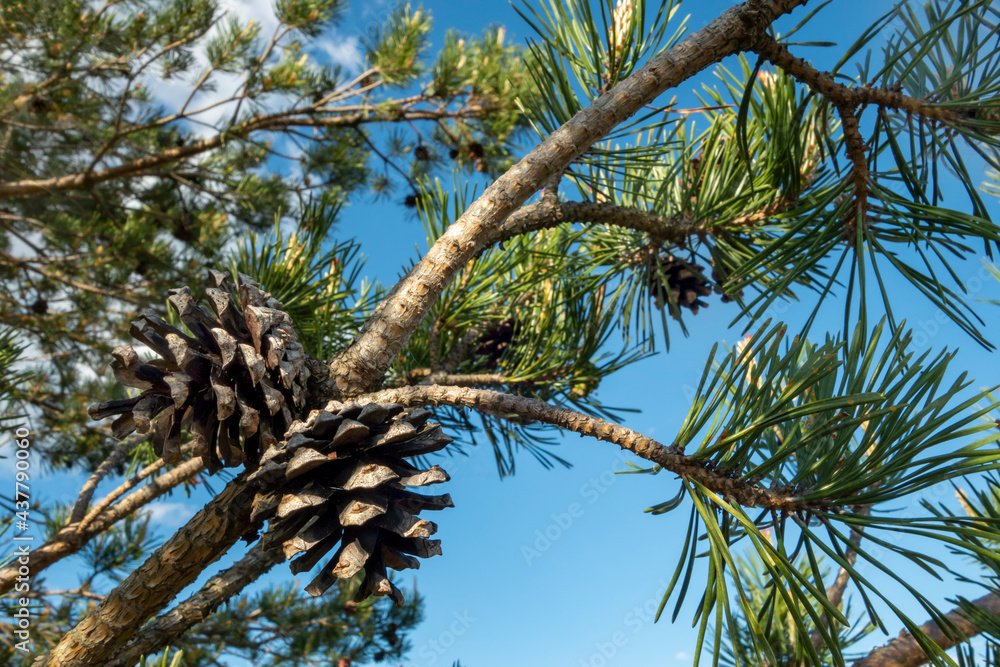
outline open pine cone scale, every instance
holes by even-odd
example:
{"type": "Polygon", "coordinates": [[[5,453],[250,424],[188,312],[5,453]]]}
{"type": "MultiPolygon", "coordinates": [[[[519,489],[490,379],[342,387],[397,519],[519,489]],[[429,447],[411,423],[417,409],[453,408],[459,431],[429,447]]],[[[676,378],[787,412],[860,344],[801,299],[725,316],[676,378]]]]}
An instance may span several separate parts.
{"type": "Polygon", "coordinates": [[[112,368],[118,382],[141,391],[138,397],[107,401],[88,410],[93,420],[119,415],[112,425],[112,435],[120,439],[134,432],[151,434],[156,453],[169,463],[180,461],[180,434],[186,426],[192,434],[195,455],[202,457],[210,471],[246,464],[255,467],[262,451],[276,444],[294,420],[292,409],[301,409],[305,400],[305,383],[308,378],[304,350],[298,342],[290,319],[277,302],[249,277],[240,274],[238,286],[230,282],[227,275],[213,270],[207,296],[214,314],[198,304],[187,287],[171,290],[168,301],[192,335],[188,335],[150,311],[143,312],[130,328],[130,334],[160,357],[143,363],[131,345],[119,346],[112,352],[112,368]]]}
{"type": "Polygon", "coordinates": [[[427,539],[436,532],[436,525],[417,516],[420,512],[453,507],[450,495],[420,495],[405,488],[446,482],[450,477],[437,465],[423,471],[404,459],[438,451],[452,441],[436,424],[427,423],[431,412],[421,409],[406,410],[400,405],[367,405],[330,403],[324,410],[313,411],[307,420],[292,425],[285,440],[264,454],[260,468],[251,476],[272,492],[257,496],[251,517],[254,522],[270,522],[262,539],[266,548],[280,543],[293,573],[307,572],[329,553],[337,549],[305,590],[319,596],[339,579],[348,579],[363,570],[365,575],[357,600],[373,595],[390,595],[398,605],[403,603],[402,593],[388,580],[387,569],[401,570],[419,567],[419,559],[441,554],[440,540],[427,539]]]}

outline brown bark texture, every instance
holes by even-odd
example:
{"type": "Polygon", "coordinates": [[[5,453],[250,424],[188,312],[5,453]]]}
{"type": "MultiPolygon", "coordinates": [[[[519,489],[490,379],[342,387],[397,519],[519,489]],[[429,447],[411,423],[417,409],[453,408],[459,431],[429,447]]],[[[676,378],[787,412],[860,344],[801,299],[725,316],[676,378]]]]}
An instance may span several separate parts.
{"type": "Polygon", "coordinates": [[[113,591],[72,630],[68,633],[52,651],[34,661],[33,667],[75,667],[104,666],[115,651],[131,638],[149,617],[160,610],[183,589],[194,581],[207,566],[222,556],[250,527],[250,510],[257,486],[247,483],[241,475],[235,479],[113,591]]]}
{"type": "MultiPolygon", "coordinates": [[[[926,663],[930,660],[911,633],[903,633],[887,644],[874,650],[861,659],[853,663],[853,667],[915,667],[926,663]]],[[[946,634],[934,621],[929,621],[920,626],[921,630],[944,651],[958,644],[961,636],[971,637],[980,633],[981,629],[962,615],[957,608],[945,615],[959,631],[958,637],[953,633],[946,634]]],[[[1000,597],[995,593],[991,593],[972,601],[979,609],[1000,617],[1000,597]]]]}
{"type": "Polygon", "coordinates": [[[142,656],[154,655],[173,642],[191,627],[205,620],[213,611],[277,564],[285,560],[280,548],[264,549],[259,541],[246,555],[231,567],[210,579],[198,592],[166,613],[148,623],[107,663],[107,667],[133,667],[142,656]]]}

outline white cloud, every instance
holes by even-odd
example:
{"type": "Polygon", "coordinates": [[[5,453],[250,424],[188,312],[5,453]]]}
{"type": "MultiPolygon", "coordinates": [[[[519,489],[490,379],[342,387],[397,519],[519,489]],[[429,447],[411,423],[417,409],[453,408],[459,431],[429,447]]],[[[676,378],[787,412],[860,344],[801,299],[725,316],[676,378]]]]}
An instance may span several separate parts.
{"type": "Polygon", "coordinates": [[[323,35],[317,40],[316,47],[327,56],[332,64],[339,65],[349,72],[360,73],[364,65],[364,55],[361,48],[359,39],[355,35],[343,36],[337,30],[328,35],[323,35]]]}
{"type": "Polygon", "coordinates": [[[150,516],[153,527],[164,528],[177,528],[185,524],[196,512],[198,508],[187,503],[181,502],[163,502],[150,504],[145,511],[150,516]]]}

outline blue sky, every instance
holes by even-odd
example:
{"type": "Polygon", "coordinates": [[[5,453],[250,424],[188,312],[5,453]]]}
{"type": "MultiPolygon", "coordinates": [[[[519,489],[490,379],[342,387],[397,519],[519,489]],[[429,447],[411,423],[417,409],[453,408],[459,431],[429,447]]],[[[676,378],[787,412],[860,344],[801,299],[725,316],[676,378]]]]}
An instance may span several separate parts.
{"type": "MultiPolygon", "coordinates": [[[[616,475],[629,462],[642,463],[607,444],[572,435],[563,438],[557,453],[573,463],[573,469],[545,470],[527,456],[520,458],[516,476],[500,481],[490,452],[482,449],[441,462],[454,480],[446,485],[457,506],[436,516],[445,555],[425,561],[414,576],[426,603],[426,619],[411,637],[414,648],[406,664],[421,667],[448,665],[459,658],[465,667],[491,667],[532,664],[602,667],[606,665],[683,666],[692,664],[697,634],[690,626],[692,606],[683,609],[677,623],[652,623],[652,615],[673,572],[685,533],[687,510],[654,517],[642,510],[675,495],[679,484],[672,476],[616,475]]],[[[671,336],[670,350],[625,369],[602,384],[598,395],[607,404],[639,408],[642,413],[629,415],[624,424],[669,444],[680,426],[713,342],[736,343],[741,329],[727,329],[736,307],[715,301],[695,318],[688,318],[691,337],[671,336]]],[[[360,200],[344,208],[338,233],[358,238],[369,257],[367,271],[389,285],[425,243],[422,226],[396,203],[373,205],[360,200]]],[[[955,370],[988,371],[996,362],[905,286],[893,285],[917,335],[917,346],[961,347],[955,370]]],[[[435,46],[449,27],[475,34],[491,23],[505,25],[510,39],[521,42],[530,31],[507,3],[472,0],[453,2],[435,0],[422,3],[435,15],[435,46]]],[[[797,40],[831,40],[846,48],[867,25],[892,6],[887,0],[835,3],[797,40]]],[[[356,33],[385,15],[389,2],[354,2],[343,25],[317,49],[348,64],[357,57],[356,33]]],[[[968,281],[973,298],[999,299],[1000,290],[977,258],[957,265],[958,275],[968,281]]],[[[177,495],[154,509],[165,537],[197,509],[197,504],[177,495]]],[[[688,31],[699,29],[733,3],[691,0],[679,12],[691,15],[688,31]]],[[[839,331],[843,323],[843,302],[829,298],[814,332],[839,331]]],[[[72,499],[82,477],[53,479],[42,491],[50,501],[72,499]]],[[[807,318],[812,302],[777,305],[771,314],[795,327],[807,318]]],[[[835,61],[842,48],[800,48],[798,54],[817,61],[821,69],[835,61]]],[[[50,581],[73,582],[72,560],[49,574],[50,581]]],[[[942,599],[959,589],[928,582],[928,588],[942,599]]],[[[683,84],[676,92],[682,99],[710,75],[683,84]]],[[[287,581],[291,575],[279,565],[268,581],[287,581]]],[[[791,27],[805,13],[801,10],[778,27],[791,27]]],[[[995,309],[980,309],[987,321],[995,321],[995,309]]],[[[413,582],[409,573],[400,578],[405,586],[413,582]]],[[[225,563],[243,553],[239,545],[225,563]]],[[[900,627],[898,622],[888,627],[893,637],[900,627]]],[[[238,6],[262,5],[242,0],[238,6]]]]}

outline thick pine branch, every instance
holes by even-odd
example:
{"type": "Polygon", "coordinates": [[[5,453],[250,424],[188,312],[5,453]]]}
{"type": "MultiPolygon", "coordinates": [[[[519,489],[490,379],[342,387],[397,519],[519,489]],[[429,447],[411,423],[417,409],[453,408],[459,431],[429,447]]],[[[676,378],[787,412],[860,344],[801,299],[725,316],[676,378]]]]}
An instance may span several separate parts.
{"type": "Polygon", "coordinates": [[[213,611],[268,571],[275,565],[285,560],[280,548],[264,549],[259,541],[245,556],[229,568],[211,578],[198,592],[143,627],[113,659],[107,663],[107,667],[130,667],[138,663],[140,657],[154,655],[167,646],[172,644],[189,629],[209,617],[213,611]]]}
{"type": "Polygon", "coordinates": [[[135,634],[148,618],[160,610],[183,589],[192,583],[206,567],[220,558],[250,527],[251,505],[256,493],[256,485],[248,483],[241,476],[233,481],[113,591],[52,649],[50,653],[35,660],[32,667],[103,667],[111,656],[135,634]]]}
{"type": "MultiPolygon", "coordinates": [[[[929,658],[911,634],[905,632],[887,644],[873,650],[868,655],[853,663],[853,667],[917,667],[928,662],[929,658]]],[[[959,634],[952,632],[946,634],[936,622],[929,621],[920,626],[920,630],[941,648],[947,650],[964,641],[961,637],[968,639],[981,633],[983,630],[967,619],[960,610],[956,608],[947,614],[946,618],[954,624],[959,634]]],[[[990,593],[971,602],[978,608],[996,616],[1000,616],[1000,597],[995,593],[990,593]]]]}
{"type": "Polygon", "coordinates": [[[571,161],[589,149],[591,145],[664,92],[732,54],[754,48],[776,18],[802,4],[804,0],[753,0],[728,10],[710,24],[653,59],[580,112],[491,185],[439,239],[412,271],[390,291],[350,346],[330,362],[332,391],[353,395],[376,387],[432,304],[466,263],[488,245],[505,219],[555,175],[564,171],[571,161]]]}

